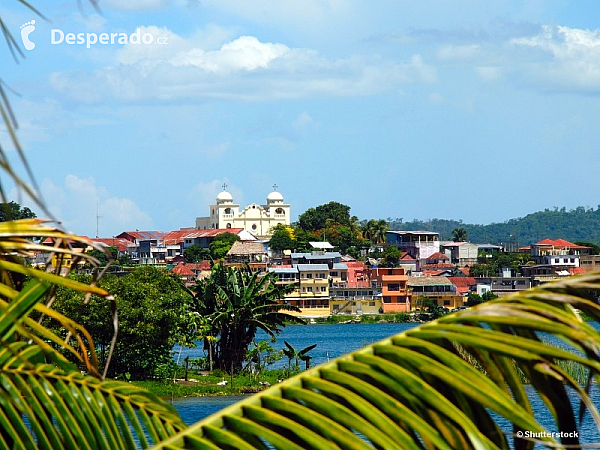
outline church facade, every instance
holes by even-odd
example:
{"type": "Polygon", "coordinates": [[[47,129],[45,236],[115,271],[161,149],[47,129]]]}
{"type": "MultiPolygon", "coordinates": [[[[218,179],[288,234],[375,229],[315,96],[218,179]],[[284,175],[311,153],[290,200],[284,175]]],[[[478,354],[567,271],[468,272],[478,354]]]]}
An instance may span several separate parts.
{"type": "Polygon", "coordinates": [[[216,203],[210,206],[210,216],[196,218],[195,225],[196,229],[213,229],[242,228],[251,233],[259,239],[271,237],[273,226],[280,224],[290,225],[290,205],[285,203],[282,194],[276,190],[276,184],[273,191],[266,197],[266,204],[260,205],[252,203],[240,210],[240,205],[235,203],[232,195],[225,189],[227,185],[223,185],[223,191],[217,194],[216,203]]]}

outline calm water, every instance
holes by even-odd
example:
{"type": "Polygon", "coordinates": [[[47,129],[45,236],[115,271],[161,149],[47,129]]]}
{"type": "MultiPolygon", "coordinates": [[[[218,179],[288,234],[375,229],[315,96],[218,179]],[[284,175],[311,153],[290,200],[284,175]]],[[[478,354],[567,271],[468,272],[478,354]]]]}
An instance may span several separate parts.
{"type": "MultiPolygon", "coordinates": [[[[318,346],[309,353],[314,357],[310,364],[314,366],[326,362],[328,357],[333,359],[370,344],[389,337],[412,327],[415,324],[345,324],[343,325],[310,325],[306,326],[296,325],[286,327],[273,345],[277,350],[285,347],[283,340],[288,341],[295,349],[302,349],[313,344],[318,346]]],[[[173,403],[186,423],[192,424],[246,397],[244,396],[234,396],[230,397],[208,397],[176,399],[173,403]]],[[[586,448],[600,448],[600,437],[597,427],[587,413],[579,433],[581,442],[589,445],[599,443],[595,446],[586,448]]],[[[538,420],[550,431],[556,430],[552,418],[549,414],[542,414],[538,420]]],[[[192,358],[204,356],[201,349],[183,349],[181,358],[188,356],[192,358]]],[[[543,404],[539,398],[532,394],[532,401],[534,410],[545,411],[543,404]]],[[[600,405],[600,391],[595,385],[592,391],[592,399],[596,405],[600,405]]],[[[267,335],[257,336],[257,340],[266,339],[267,335]]],[[[287,357],[280,364],[287,363],[287,357]]]]}

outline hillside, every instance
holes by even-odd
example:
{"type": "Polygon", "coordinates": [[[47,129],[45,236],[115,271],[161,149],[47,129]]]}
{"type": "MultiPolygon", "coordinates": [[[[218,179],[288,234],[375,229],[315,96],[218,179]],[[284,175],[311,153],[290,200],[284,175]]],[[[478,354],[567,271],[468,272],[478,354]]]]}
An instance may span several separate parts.
{"type": "Polygon", "coordinates": [[[597,210],[587,209],[581,206],[569,211],[565,208],[541,211],[533,213],[521,218],[510,219],[502,223],[495,223],[484,225],[464,223],[460,220],[434,219],[424,221],[416,219],[407,223],[400,219],[388,219],[391,230],[422,230],[439,232],[441,240],[451,240],[452,230],[456,228],[464,228],[467,232],[469,242],[488,243],[515,242],[520,246],[528,245],[546,238],[554,239],[561,238],[571,241],[585,241],[600,244],[600,204],[597,210]]]}

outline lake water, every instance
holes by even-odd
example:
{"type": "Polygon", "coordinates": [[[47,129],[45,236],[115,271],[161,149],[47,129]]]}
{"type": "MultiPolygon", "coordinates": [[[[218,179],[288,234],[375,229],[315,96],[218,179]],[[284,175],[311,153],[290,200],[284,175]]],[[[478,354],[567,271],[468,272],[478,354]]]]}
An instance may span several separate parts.
{"type": "MultiPolygon", "coordinates": [[[[286,327],[279,336],[277,342],[271,345],[277,349],[285,347],[283,340],[287,341],[295,348],[300,350],[313,344],[318,346],[309,353],[314,357],[310,364],[314,366],[327,362],[327,358],[332,359],[394,335],[415,326],[415,324],[401,324],[354,324],[332,325],[294,325],[286,327]]],[[[247,396],[233,396],[231,397],[202,397],[179,399],[175,399],[173,403],[186,423],[192,424],[246,397],[247,396]]],[[[581,442],[589,445],[598,443],[597,446],[586,448],[600,448],[600,436],[597,428],[590,416],[586,414],[580,433],[581,442]]],[[[539,418],[540,423],[550,431],[556,430],[552,417],[548,414],[539,418]]],[[[192,358],[204,356],[203,350],[197,349],[183,349],[181,358],[188,356],[192,358]]],[[[546,411],[543,404],[533,393],[531,397],[534,410],[546,411]]],[[[595,385],[592,391],[592,399],[596,405],[600,405],[600,391],[595,385]]],[[[257,340],[269,338],[265,334],[257,336],[257,340]]],[[[286,357],[280,364],[287,363],[286,357]]]]}

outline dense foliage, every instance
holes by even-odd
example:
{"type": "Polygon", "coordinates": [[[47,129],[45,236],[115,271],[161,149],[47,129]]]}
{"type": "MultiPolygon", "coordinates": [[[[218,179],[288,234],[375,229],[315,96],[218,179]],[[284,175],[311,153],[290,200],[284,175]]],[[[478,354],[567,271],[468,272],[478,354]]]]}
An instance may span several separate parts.
{"type": "MultiPolygon", "coordinates": [[[[180,330],[185,324],[185,308],[191,296],[186,290],[178,277],[162,269],[146,266],[142,266],[126,276],[120,277],[106,275],[102,280],[101,285],[115,296],[119,325],[116,344],[110,365],[108,376],[115,378],[129,378],[137,380],[152,378],[162,366],[169,365],[172,360],[172,349],[180,330]]],[[[90,333],[98,350],[100,362],[103,367],[108,357],[108,351],[114,331],[111,307],[107,300],[95,296],[85,305],[83,293],[62,287],[58,291],[54,308],[83,325],[90,333]]],[[[89,281],[89,276],[76,276],[79,281],[89,281]]]]}
{"type": "Polygon", "coordinates": [[[0,203],[0,222],[4,222],[10,220],[19,220],[23,219],[36,218],[36,214],[27,207],[23,207],[19,204],[13,201],[8,202],[0,203]]]}
{"type": "Polygon", "coordinates": [[[191,305],[191,319],[197,318],[196,330],[198,337],[204,341],[204,348],[208,351],[216,369],[237,373],[242,369],[246,354],[259,328],[271,336],[276,336],[286,322],[304,323],[303,320],[289,314],[285,311],[299,312],[298,308],[277,302],[294,286],[276,284],[277,276],[270,273],[264,274],[252,273],[248,270],[231,267],[227,268],[217,263],[213,268],[210,276],[198,282],[194,290],[196,294],[191,305]]]}
{"type": "Polygon", "coordinates": [[[526,246],[546,238],[555,239],[562,238],[572,242],[579,241],[585,241],[600,244],[600,204],[596,210],[581,206],[569,211],[564,208],[547,209],[527,215],[521,218],[510,219],[502,223],[494,223],[486,225],[466,224],[461,220],[438,219],[403,221],[403,219],[388,219],[391,230],[422,230],[439,232],[441,240],[452,240],[452,230],[462,228],[467,232],[470,242],[487,243],[512,243],[521,246],[526,246]]]}

